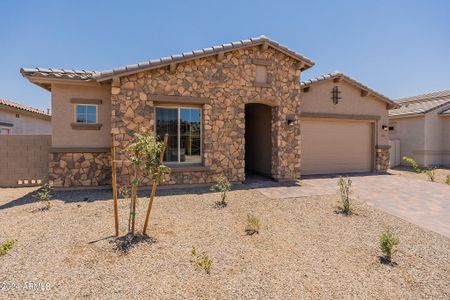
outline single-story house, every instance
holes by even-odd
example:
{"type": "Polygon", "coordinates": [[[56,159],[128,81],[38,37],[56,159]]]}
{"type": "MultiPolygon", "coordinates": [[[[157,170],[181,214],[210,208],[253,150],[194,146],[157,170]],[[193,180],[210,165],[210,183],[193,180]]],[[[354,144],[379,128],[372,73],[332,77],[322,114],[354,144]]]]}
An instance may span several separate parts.
{"type": "Polygon", "coordinates": [[[400,99],[396,101],[400,107],[389,111],[389,136],[392,141],[397,141],[397,163],[406,164],[401,158],[405,156],[411,157],[417,161],[420,166],[450,166],[450,90],[446,90],[400,99]]]}
{"type": "Polygon", "coordinates": [[[32,107],[14,102],[9,100],[0,98],[0,135],[22,135],[45,134],[51,134],[51,116],[50,114],[32,107]]]}
{"type": "Polygon", "coordinates": [[[387,127],[388,109],[395,107],[395,103],[343,74],[338,73],[301,83],[301,73],[315,65],[312,60],[266,37],[254,38],[175,55],[106,71],[93,71],[33,68],[20,71],[30,81],[52,92],[52,145],[50,157],[49,176],[55,186],[84,186],[108,184],[110,177],[110,148],[113,141],[116,148],[119,184],[127,183],[130,166],[123,151],[131,141],[135,132],[153,132],[159,135],[169,133],[169,143],[164,159],[173,168],[167,184],[196,184],[213,182],[218,174],[224,173],[232,182],[243,182],[248,171],[266,175],[276,180],[295,180],[304,174],[316,174],[341,172],[384,171],[388,168],[389,154],[387,133],[382,130],[387,127]],[[112,142],[110,132],[116,135],[112,142]]]}

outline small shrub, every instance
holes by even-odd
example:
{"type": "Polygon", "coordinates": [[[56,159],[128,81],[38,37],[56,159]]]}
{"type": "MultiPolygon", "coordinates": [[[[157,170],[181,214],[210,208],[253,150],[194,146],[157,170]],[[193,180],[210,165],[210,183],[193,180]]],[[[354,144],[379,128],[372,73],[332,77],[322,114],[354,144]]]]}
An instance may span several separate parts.
{"type": "Polygon", "coordinates": [[[342,177],[340,177],[338,183],[340,190],[340,195],[342,203],[342,207],[341,209],[343,214],[350,215],[351,213],[350,196],[352,191],[351,188],[352,181],[349,178],[345,179],[342,177]]]}
{"type": "Polygon", "coordinates": [[[221,195],[221,201],[216,202],[216,205],[220,207],[226,207],[227,203],[226,198],[227,198],[227,194],[231,189],[231,184],[226,176],[222,175],[221,175],[216,178],[216,184],[211,187],[211,191],[219,191],[221,195]]]}
{"type": "Polygon", "coordinates": [[[450,175],[449,173],[446,177],[445,183],[448,185],[450,185],[450,175]]]}
{"type": "Polygon", "coordinates": [[[51,194],[52,190],[52,188],[50,184],[49,183],[45,183],[41,185],[41,186],[37,191],[36,195],[32,196],[38,201],[43,204],[42,210],[47,210],[49,209],[51,205],[50,200],[52,196],[51,194]]]}
{"type": "Polygon", "coordinates": [[[413,158],[406,156],[405,156],[401,159],[403,160],[412,166],[416,173],[421,173],[422,171],[418,164],[417,163],[413,158]]]}
{"type": "Polygon", "coordinates": [[[15,242],[14,240],[7,240],[1,244],[0,247],[0,256],[6,255],[8,252],[13,246],[15,242]]]}
{"type": "Polygon", "coordinates": [[[247,217],[247,225],[245,229],[245,231],[247,234],[248,235],[252,235],[256,233],[259,234],[260,226],[260,222],[258,218],[250,214],[248,214],[247,217]]]}
{"type": "Polygon", "coordinates": [[[204,269],[207,274],[211,274],[210,273],[212,266],[212,261],[207,254],[207,253],[204,252],[201,254],[198,253],[196,248],[193,245],[191,252],[192,259],[191,260],[196,266],[201,268],[204,269]]]}
{"type": "Polygon", "coordinates": [[[380,239],[380,249],[384,255],[383,259],[384,258],[385,262],[390,263],[392,262],[392,258],[393,254],[395,254],[396,250],[396,246],[398,246],[400,242],[398,238],[396,238],[389,228],[385,228],[385,229],[380,236],[379,241],[380,239]]]}
{"type": "Polygon", "coordinates": [[[435,182],[436,173],[435,170],[437,168],[433,167],[428,167],[430,168],[425,169],[423,172],[427,175],[431,182],[435,182]]]}

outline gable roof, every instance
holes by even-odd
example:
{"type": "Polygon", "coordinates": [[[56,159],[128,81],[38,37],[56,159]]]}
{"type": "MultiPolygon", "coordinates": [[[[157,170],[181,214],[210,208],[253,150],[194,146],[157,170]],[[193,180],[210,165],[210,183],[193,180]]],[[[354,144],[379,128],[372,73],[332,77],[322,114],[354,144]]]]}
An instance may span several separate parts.
{"type": "Polygon", "coordinates": [[[22,68],[20,71],[24,77],[30,78],[35,77],[67,79],[90,81],[105,81],[117,76],[124,76],[143,71],[159,68],[173,64],[216,55],[220,53],[224,53],[261,45],[265,45],[283,53],[288,56],[302,63],[302,70],[306,70],[314,65],[313,61],[281,44],[262,35],[258,37],[201,49],[151,60],[143,62],[137,64],[129,65],[104,71],[74,70],[46,68],[22,68]]]}
{"type": "Polygon", "coordinates": [[[430,93],[404,98],[398,99],[396,102],[401,105],[399,108],[391,110],[388,115],[392,117],[397,116],[404,116],[421,114],[425,114],[436,109],[443,107],[450,103],[450,90],[441,91],[430,93]]]}
{"type": "Polygon", "coordinates": [[[308,58],[269,38],[263,35],[261,36],[245,40],[238,41],[200,49],[173,55],[136,64],[99,72],[93,76],[97,81],[104,81],[116,76],[123,76],[139,72],[158,68],[169,65],[173,63],[178,63],[216,55],[222,52],[228,52],[265,44],[269,47],[281,52],[290,57],[300,62],[305,63],[301,70],[306,70],[314,65],[314,62],[308,58]]]}
{"type": "Polygon", "coordinates": [[[387,103],[389,108],[397,107],[396,103],[380,93],[379,93],[363,84],[356,80],[338,71],[329,73],[307,80],[301,82],[301,86],[302,88],[310,86],[316,83],[328,80],[336,79],[337,78],[342,79],[355,86],[363,90],[368,92],[377,98],[387,103]]]}
{"type": "Polygon", "coordinates": [[[47,112],[32,107],[5,99],[0,99],[0,109],[3,107],[11,108],[24,111],[41,116],[41,117],[45,117],[50,119],[51,115],[46,113],[47,112]]]}

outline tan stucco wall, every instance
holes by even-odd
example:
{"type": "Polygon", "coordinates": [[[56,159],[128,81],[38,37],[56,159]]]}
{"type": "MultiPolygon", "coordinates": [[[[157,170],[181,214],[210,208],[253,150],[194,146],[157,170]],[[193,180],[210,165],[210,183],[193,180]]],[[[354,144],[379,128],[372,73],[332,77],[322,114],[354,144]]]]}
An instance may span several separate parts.
{"type": "MultiPolygon", "coordinates": [[[[400,140],[400,155],[402,159],[404,156],[412,157],[417,161],[419,165],[424,165],[425,161],[423,153],[418,152],[424,149],[425,141],[425,119],[422,115],[422,117],[412,117],[391,119],[389,124],[395,127],[395,131],[390,134],[390,139],[394,140],[396,139],[400,140]]],[[[402,160],[400,164],[405,165],[406,163],[402,160]]]]}
{"type": "Polygon", "coordinates": [[[45,134],[51,134],[51,123],[49,119],[47,119],[36,117],[32,114],[26,112],[14,111],[8,109],[0,108],[0,122],[9,123],[14,125],[12,127],[0,125],[0,127],[10,128],[11,134],[20,135],[30,135],[36,134],[40,135],[45,134]],[[15,117],[18,113],[19,118],[15,117]]]}
{"type": "Polygon", "coordinates": [[[53,133],[52,138],[52,147],[65,148],[75,147],[79,148],[84,147],[110,147],[111,141],[110,133],[111,115],[111,89],[110,85],[100,86],[90,86],[72,85],[52,84],[52,129],[53,133]],[[98,106],[98,122],[102,124],[101,130],[76,130],[71,128],[71,123],[75,122],[75,104],[70,102],[70,98],[102,99],[102,104],[98,106]]]}
{"type": "MultiPolygon", "coordinates": [[[[400,139],[400,147],[401,157],[405,156],[409,156],[415,159],[421,166],[446,165],[450,164],[450,127],[448,117],[442,117],[439,113],[450,106],[450,105],[437,109],[423,115],[414,117],[390,118],[390,124],[396,127],[395,132],[390,133],[390,140],[400,139]]],[[[405,166],[405,161],[401,163],[405,166]]]]}
{"type": "Polygon", "coordinates": [[[444,147],[443,164],[447,166],[450,166],[450,116],[445,116],[447,117],[441,117],[442,119],[443,125],[443,129],[444,139],[443,137],[444,147]]]}
{"type": "Polygon", "coordinates": [[[386,103],[370,95],[363,97],[361,95],[361,90],[345,81],[341,81],[337,83],[332,80],[325,80],[327,81],[318,82],[311,85],[309,92],[303,92],[301,95],[301,113],[320,113],[339,114],[362,115],[370,115],[379,116],[380,120],[376,121],[376,138],[375,145],[388,145],[389,138],[387,132],[382,130],[382,125],[388,125],[388,111],[386,103]],[[341,92],[339,95],[341,98],[338,104],[333,104],[331,97],[331,92],[334,86],[338,86],[341,92]]]}
{"type": "Polygon", "coordinates": [[[51,135],[4,135],[0,137],[0,187],[7,187],[27,185],[37,185],[48,177],[49,151],[51,139],[51,135]]]}

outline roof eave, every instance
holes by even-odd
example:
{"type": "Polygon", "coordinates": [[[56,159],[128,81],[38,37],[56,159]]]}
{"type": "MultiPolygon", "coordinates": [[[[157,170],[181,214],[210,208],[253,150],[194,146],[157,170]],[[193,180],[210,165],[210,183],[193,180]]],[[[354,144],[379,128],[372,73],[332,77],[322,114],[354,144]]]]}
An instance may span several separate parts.
{"type": "Polygon", "coordinates": [[[312,85],[317,83],[335,79],[337,78],[341,78],[351,84],[357,87],[370,93],[370,94],[386,103],[387,103],[388,107],[386,108],[391,109],[399,108],[401,106],[396,103],[388,98],[384,96],[362,84],[354,80],[346,75],[342,73],[337,73],[327,78],[323,78],[323,79],[302,84],[302,88],[308,87],[312,85]]]}
{"type": "Polygon", "coordinates": [[[391,119],[407,118],[410,117],[421,117],[425,116],[425,113],[423,112],[419,113],[409,113],[393,115],[388,115],[388,118],[391,119]]]}

